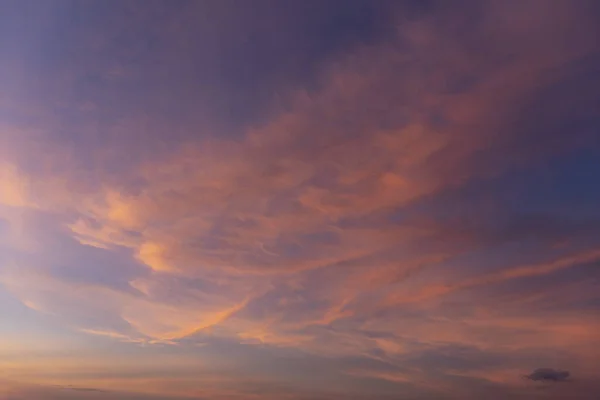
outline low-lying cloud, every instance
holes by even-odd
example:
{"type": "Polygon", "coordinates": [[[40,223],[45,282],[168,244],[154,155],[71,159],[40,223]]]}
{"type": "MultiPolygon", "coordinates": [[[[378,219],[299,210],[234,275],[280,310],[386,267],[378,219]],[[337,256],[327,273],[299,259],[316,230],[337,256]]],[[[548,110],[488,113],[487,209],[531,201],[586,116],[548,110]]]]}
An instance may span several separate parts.
{"type": "Polygon", "coordinates": [[[563,382],[568,380],[570,376],[570,371],[557,370],[550,368],[540,368],[535,370],[530,374],[525,377],[533,381],[559,382],[563,382]]]}

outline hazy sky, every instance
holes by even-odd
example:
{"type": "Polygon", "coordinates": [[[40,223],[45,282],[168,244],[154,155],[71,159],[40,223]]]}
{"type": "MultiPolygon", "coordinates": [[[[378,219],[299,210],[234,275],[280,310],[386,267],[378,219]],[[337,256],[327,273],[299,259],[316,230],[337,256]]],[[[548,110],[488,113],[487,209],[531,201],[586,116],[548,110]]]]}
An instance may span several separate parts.
{"type": "Polygon", "coordinates": [[[599,399],[600,385],[600,3],[595,0],[360,0],[0,0],[0,400],[263,400],[599,399]]]}

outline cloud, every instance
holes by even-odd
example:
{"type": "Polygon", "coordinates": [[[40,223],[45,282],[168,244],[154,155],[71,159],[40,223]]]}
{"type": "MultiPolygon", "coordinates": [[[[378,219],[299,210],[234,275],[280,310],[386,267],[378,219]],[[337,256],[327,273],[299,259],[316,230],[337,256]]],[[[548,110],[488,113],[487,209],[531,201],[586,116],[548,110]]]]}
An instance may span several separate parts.
{"type": "MultiPolygon", "coordinates": [[[[152,300],[149,309],[133,297],[118,297],[125,303],[118,316],[141,333],[163,339],[176,337],[196,330],[172,319],[188,319],[197,303],[191,299],[200,293],[182,290],[191,307],[185,312],[169,304],[165,294],[187,279],[222,285],[224,296],[215,302],[224,306],[206,311],[204,320],[224,323],[232,310],[240,311],[248,298],[289,280],[302,280],[311,288],[302,294],[312,310],[299,325],[328,324],[357,315],[373,301],[378,289],[391,305],[408,296],[416,303],[468,288],[552,272],[565,266],[552,264],[517,267],[480,277],[468,277],[455,284],[430,284],[414,296],[405,290],[387,295],[386,289],[420,270],[440,264],[480,244],[452,244],[458,227],[413,216],[400,224],[390,222],[390,215],[451,188],[562,152],[563,146],[528,148],[517,127],[544,128],[515,108],[514,101],[524,98],[537,105],[540,88],[560,82],[561,76],[547,71],[560,70],[592,51],[585,39],[570,48],[540,46],[542,36],[571,26],[569,6],[564,15],[547,12],[532,27],[535,35],[515,43],[523,27],[517,23],[507,26],[500,17],[515,12],[510,7],[486,6],[479,11],[490,24],[483,29],[490,32],[483,43],[472,43],[451,25],[436,25],[437,15],[401,25],[398,32],[380,43],[357,48],[351,56],[341,57],[322,70],[322,86],[311,92],[301,89],[291,92],[289,111],[273,115],[263,125],[247,129],[245,136],[229,140],[220,138],[186,140],[187,147],[156,154],[155,158],[128,167],[117,177],[103,175],[104,171],[90,171],[102,181],[98,187],[76,192],[79,198],[68,199],[66,187],[81,187],[78,176],[57,177],[42,184],[35,176],[20,180],[44,195],[30,196],[37,206],[51,213],[69,211],[69,232],[81,243],[109,251],[119,249],[134,254],[134,261],[149,268],[144,277],[130,277],[129,285],[152,300]],[[520,57],[508,57],[502,68],[486,61],[473,49],[482,47],[491,59],[502,58],[511,47],[520,57]],[[249,289],[241,293],[240,278],[249,289]],[[322,278],[323,290],[315,280],[322,278]]],[[[25,201],[23,188],[16,188],[4,196],[13,203],[25,201]]],[[[457,18],[451,10],[443,9],[439,18],[457,18]]],[[[272,313],[270,324],[258,321],[259,326],[283,323],[272,313]]],[[[6,169],[6,180],[16,181],[14,169],[6,169]]],[[[214,326],[211,322],[197,322],[188,326],[214,326]]],[[[274,332],[264,337],[282,337],[274,332]]],[[[573,32],[574,42],[581,33],[573,32]]]]}
{"type": "Polygon", "coordinates": [[[77,391],[82,392],[101,392],[99,393],[108,392],[105,390],[96,388],[76,387],[66,386],[68,387],[62,387],[62,389],[69,390],[77,391]]]}
{"type": "Polygon", "coordinates": [[[600,250],[593,249],[581,254],[576,254],[557,259],[547,263],[543,263],[536,265],[529,265],[510,267],[504,268],[502,271],[470,279],[464,280],[455,285],[450,284],[427,286],[419,293],[413,296],[407,294],[390,296],[389,301],[393,304],[404,301],[423,301],[446,295],[456,291],[463,290],[479,286],[490,285],[508,280],[549,274],[565,268],[580,266],[582,264],[597,262],[600,258],[600,250]]]}
{"type": "Polygon", "coordinates": [[[550,368],[540,368],[535,370],[531,374],[524,376],[528,379],[535,381],[544,381],[561,382],[568,381],[570,375],[570,371],[565,371],[557,370],[550,368]]]}
{"type": "MultiPolygon", "coordinates": [[[[551,8],[537,1],[434,4],[415,13],[390,12],[382,31],[352,45],[345,35],[327,57],[320,53],[297,66],[288,49],[303,48],[305,33],[329,48],[321,35],[296,21],[296,11],[321,26],[339,13],[362,14],[352,1],[351,11],[327,10],[324,20],[298,5],[275,19],[268,1],[249,14],[219,5],[206,14],[212,23],[198,24],[191,8],[144,10],[99,13],[91,34],[72,35],[74,43],[61,41],[66,55],[48,73],[47,84],[22,112],[29,117],[2,119],[0,130],[0,280],[1,288],[33,311],[94,343],[110,343],[130,350],[141,344],[174,352],[221,349],[209,359],[240,374],[244,350],[252,359],[285,360],[280,379],[293,381],[303,374],[285,374],[297,365],[305,374],[332,359],[328,385],[346,392],[374,378],[396,385],[435,389],[432,380],[443,381],[439,389],[458,390],[452,378],[506,385],[507,372],[524,365],[500,354],[543,354],[558,348],[568,363],[590,363],[598,354],[597,283],[590,269],[600,258],[597,230],[592,228],[596,207],[572,207],[573,198],[590,198],[589,184],[577,195],[581,152],[596,152],[593,129],[600,91],[590,74],[598,67],[597,26],[586,2],[556,1],[551,8]],[[550,168],[563,159],[573,163],[562,182],[550,168]],[[255,41],[264,58],[254,62],[241,38],[255,41]],[[541,181],[560,189],[560,196],[536,193],[541,181]],[[379,370],[365,360],[412,367],[379,370]],[[540,197],[566,199],[552,209],[540,197]],[[247,114],[238,116],[239,102],[252,104],[247,114]],[[297,77],[282,83],[274,77],[297,77]],[[99,61],[97,54],[113,54],[99,61]],[[584,216],[572,217],[574,208],[584,216]]],[[[187,378],[154,382],[165,390],[201,390],[187,378]]]]}

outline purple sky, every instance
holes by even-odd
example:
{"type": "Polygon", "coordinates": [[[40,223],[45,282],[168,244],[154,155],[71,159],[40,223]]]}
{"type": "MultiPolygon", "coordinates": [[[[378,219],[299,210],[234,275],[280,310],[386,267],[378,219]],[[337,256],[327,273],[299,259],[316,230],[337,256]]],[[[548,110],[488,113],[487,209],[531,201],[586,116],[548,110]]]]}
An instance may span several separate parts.
{"type": "Polygon", "coordinates": [[[280,0],[4,0],[0,2],[0,400],[167,400],[269,400],[598,399],[600,390],[600,3],[593,0],[458,0],[454,1],[280,0]]]}

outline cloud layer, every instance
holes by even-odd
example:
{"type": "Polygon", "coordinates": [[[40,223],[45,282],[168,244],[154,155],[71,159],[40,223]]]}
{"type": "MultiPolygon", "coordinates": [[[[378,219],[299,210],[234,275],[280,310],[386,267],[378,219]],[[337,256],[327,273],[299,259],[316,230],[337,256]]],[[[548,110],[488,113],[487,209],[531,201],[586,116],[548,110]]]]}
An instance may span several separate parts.
{"type": "MultiPolygon", "coordinates": [[[[327,2],[313,7],[258,1],[254,10],[234,2],[170,4],[166,2],[74,5],[61,1],[39,8],[39,13],[9,2],[7,29],[20,46],[2,42],[1,51],[8,61],[0,73],[6,91],[0,98],[0,294],[10,300],[3,310],[13,323],[0,337],[25,348],[19,333],[26,332],[42,344],[21,361],[0,346],[10,378],[30,383],[97,388],[90,396],[108,396],[111,390],[225,399],[373,397],[384,398],[475,398],[487,392],[505,398],[552,398],[553,393],[534,392],[518,378],[539,365],[560,363],[581,377],[581,399],[585,399],[598,351],[599,192],[590,185],[599,169],[598,114],[600,99],[597,5],[590,1],[516,2],[399,3],[327,2]],[[44,370],[47,357],[61,361],[62,373],[50,376],[44,370]],[[115,375],[105,376],[124,353],[128,364],[115,375]],[[150,356],[164,361],[165,368],[147,369],[145,363],[150,356]],[[70,346],[43,334],[55,330],[55,338],[74,337],[70,346]],[[75,346],[82,355],[71,360],[63,355],[75,346]],[[19,20],[37,26],[35,33],[22,29],[19,20]]],[[[529,379],[551,379],[536,369],[529,379]]]]}

